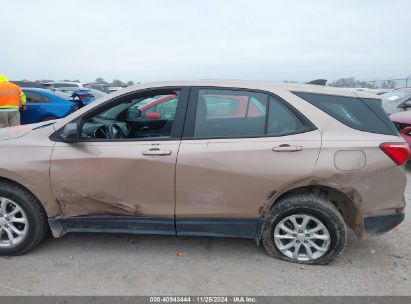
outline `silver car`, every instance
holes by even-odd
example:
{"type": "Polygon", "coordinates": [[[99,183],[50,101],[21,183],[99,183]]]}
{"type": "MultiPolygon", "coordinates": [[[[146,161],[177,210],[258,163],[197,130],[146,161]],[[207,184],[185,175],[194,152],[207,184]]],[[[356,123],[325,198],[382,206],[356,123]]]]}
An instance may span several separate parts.
{"type": "Polygon", "coordinates": [[[387,93],[381,95],[382,101],[382,105],[386,113],[390,115],[399,112],[403,111],[407,111],[411,106],[411,88],[403,88],[401,89],[397,89],[387,93]]]}

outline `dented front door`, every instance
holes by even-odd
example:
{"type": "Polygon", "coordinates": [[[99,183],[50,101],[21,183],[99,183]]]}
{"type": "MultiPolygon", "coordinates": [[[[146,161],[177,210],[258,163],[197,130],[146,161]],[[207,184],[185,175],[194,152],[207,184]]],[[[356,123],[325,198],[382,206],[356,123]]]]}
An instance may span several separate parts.
{"type": "Polygon", "coordinates": [[[50,174],[53,193],[61,208],[61,215],[65,217],[85,215],[121,215],[159,217],[173,218],[175,205],[174,193],[175,164],[180,140],[171,140],[169,141],[137,141],[115,142],[80,142],[72,144],[60,142],[56,143],[52,156],[50,174]],[[163,155],[157,155],[156,151],[168,151],[163,155]]]}

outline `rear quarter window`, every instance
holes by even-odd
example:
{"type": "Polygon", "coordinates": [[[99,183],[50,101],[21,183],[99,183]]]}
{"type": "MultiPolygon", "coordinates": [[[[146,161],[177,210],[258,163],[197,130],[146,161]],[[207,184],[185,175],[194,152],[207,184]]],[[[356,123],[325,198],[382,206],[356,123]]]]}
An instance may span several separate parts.
{"type": "Polygon", "coordinates": [[[342,123],[354,129],[367,132],[389,135],[399,135],[394,125],[383,110],[380,99],[359,98],[342,96],[321,94],[302,92],[292,92],[294,94],[315,106],[342,123]]]}

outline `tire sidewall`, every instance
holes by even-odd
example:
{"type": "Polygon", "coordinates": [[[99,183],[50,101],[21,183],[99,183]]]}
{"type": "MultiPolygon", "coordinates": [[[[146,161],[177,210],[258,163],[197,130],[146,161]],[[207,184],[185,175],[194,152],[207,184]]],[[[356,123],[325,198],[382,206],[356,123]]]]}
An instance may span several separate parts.
{"type": "Polygon", "coordinates": [[[0,247],[0,255],[14,254],[16,252],[24,251],[30,245],[35,242],[36,233],[35,232],[39,224],[37,219],[34,215],[34,211],[32,207],[27,200],[27,199],[21,192],[10,191],[6,189],[0,189],[0,197],[4,197],[9,199],[16,203],[20,207],[24,210],[28,223],[28,230],[26,235],[23,241],[19,245],[11,247],[5,248],[0,247]]]}
{"type": "Polygon", "coordinates": [[[338,210],[331,203],[313,196],[300,196],[292,198],[284,199],[273,207],[264,225],[262,237],[264,247],[269,254],[275,257],[292,262],[304,264],[326,264],[332,260],[341,253],[345,246],[346,240],[346,230],[344,222],[338,210]],[[329,247],[326,253],[321,257],[317,259],[308,261],[298,261],[285,256],[277,247],[274,241],[274,230],[277,224],[283,219],[294,214],[304,214],[312,216],[318,219],[326,226],[331,238],[329,247]],[[322,204],[318,204],[320,199],[322,204]]]}

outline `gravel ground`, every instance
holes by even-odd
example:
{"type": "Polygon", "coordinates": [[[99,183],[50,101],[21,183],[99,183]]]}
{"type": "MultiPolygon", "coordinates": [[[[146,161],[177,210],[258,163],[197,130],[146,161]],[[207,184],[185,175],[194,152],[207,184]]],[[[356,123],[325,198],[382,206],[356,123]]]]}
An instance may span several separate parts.
{"type": "MultiPolygon", "coordinates": [[[[0,258],[0,295],[214,295],[411,295],[411,229],[410,208],[407,209],[406,221],[386,235],[358,240],[353,233],[349,234],[348,246],[342,255],[334,262],[327,266],[304,266],[277,260],[267,256],[262,248],[256,246],[254,240],[222,238],[80,234],[68,235],[60,239],[48,239],[35,250],[23,256],[6,258],[0,258]]],[[[409,180],[406,192],[407,201],[410,206],[411,199],[411,171],[407,171],[409,180]]]]}

